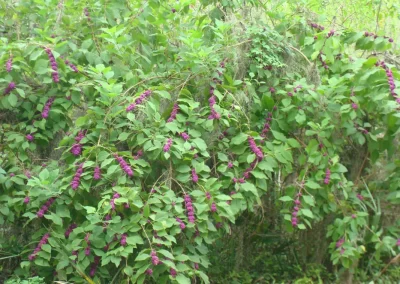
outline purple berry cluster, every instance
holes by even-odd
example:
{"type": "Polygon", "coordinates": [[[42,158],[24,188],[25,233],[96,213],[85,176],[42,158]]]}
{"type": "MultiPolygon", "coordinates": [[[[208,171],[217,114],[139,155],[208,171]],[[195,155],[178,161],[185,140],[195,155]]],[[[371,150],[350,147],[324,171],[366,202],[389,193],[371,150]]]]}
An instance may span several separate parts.
{"type": "Polygon", "coordinates": [[[343,238],[339,239],[336,243],[336,247],[339,248],[344,244],[345,240],[346,239],[343,238]]]}
{"type": "Polygon", "coordinates": [[[79,71],[75,65],[68,60],[66,58],[64,61],[66,65],[67,65],[76,73],[80,72],[79,71]]]}
{"type": "Polygon", "coordinates": [[[177,272],[174,268],[170,268],[170,274],[174,279],[176,277],[177,273],[177,272]]]}
{"type": "Polygon", "coordinates": [[[269,112],[267,116],[265,124],[264,124],[262,132],[260,136],[265,138],[267,134],[270,130],[271,128],[270,129],[270,124],[272,120],[272,112],[269,112]]]}
{"type": "Polygon", "coordinates": [[[11,56],[10,56],[6,63],[6,70],[8,73],[11,72],[12,68],[13,57],[11,56]]]}
{"type": "Polygon", "coordinates": [[[296,93],[304,87],[301,85],[297,85],[299,86],[294,87],[294,93],[296,93]]]}
{"type": "Polygon", "coordinates": [[[322,65],[326,70],[330,68],[329,67],[326,62],[327,61],[323,60],[322,56],[323,54],[321,51],[318,57],[322,65]]]}
{"type": "Polygon", "coordinates": [[[80,130],[74,139],[75,139],[75,140],[78,144],[85,136],[87,132],[87,130],[80,130]]]}
{"type": "Polygon", "coordinates": [[[4,91],[4,95],[7,95],[11,93],[11,91],[15,89],[16,88],[16,84],[14,82],[10,82],[9,84],[4,91]]]}
{"type": "Polygon", "coordinates": [[[134,110],[136,106],[142,103],[143,103],[143,101],[151,95],[151,91],[149,90],[147,90],[141,94],[135,101],[136,102],[131,104],[126,108],[126,112],[129,112],[134,110]]]}
{"type": "Polygon", "coordinates": [[[325,28],[322,26],[315,23],[310,23],[310,26],[315,29],[319,31],[323,31],[325,28]]]}
{"type": "Polygon", "coordinates": [[[175,120],[176,118],[176,116],[179,110],[179,105],[176,103],[175,103],[172,110],[169,118],[168,118],[167,122],[171,122],[175,120]]]}
{"type": "Polygon", "coordinates": [[[228,132],[227,131],[223,131],[219,136],[218,138],[221,140],[225,138],[228,134],[228,132]]]}
{"type": "Polygon", "coordinates": [[[156,251],[152,250],[150,255],[151,255],[152,260],[152,264],[156,266],[156,265],[160,264],[160,261],[157,255],[156,251]]]}
{"type": "Polygon", "coordinates": [[[32,134],[28,134],[24,137],[30,142],[32,142],[34,140],[34,136],[32,134]]]}
{"type": "Polygon", "coordinates": [[[93,277],[94,277],[95,274],[98,266],[100,262],[101,258],[100,256],[95,256],[94,259],[94,261],[91,266],[90,272],[90,276],[93,277]]]}
{"type": "Polygon", "coordinates": [[[85,7],[84,10],[84,14],[89,22],[91,21],[91,19],[90,14],[87,7],[85,7]]]}
{"type": "Polygon", "coordinates": [[[326,170],[324,182],[325,184],[329,184],[330,180],[330,178],[331,172],[329,168],[326,169],[326,170]]]}
{"type": "Polygon", "coordinates": [[[78,143],[77,143],[73,144],[73,145],[70,151],[73,155],[78,156],[81,154],[82,150],[82,144],[78,143]]]}
{"type": "Polygon", "coordinates": [[[110,200],[110,204],[113,210],[115,210],[115,200],[119,198],[120,198],[120,194],[116,193],[112,196],[114,197],[110,200]]]}
{"type": "Polygon", "coordinates": [[[258,148],[255,142],[254,138],[253,138],[250,136],[248,136],[248,140],[249,146],[252,152],[255,154],[259,161],[261,161],[262,160],[264,156],[260,148],[258,148]]]}
{"type": "MultiPolygon", "coordinates": [[[[364,34],[365,37],[373,37],[374,39],[378,38],[378,35],[377,35],[372,32],[367,32],[367,30],[364,34]]],[[[383,36],[386,40],[387,38],[389,42],[392,43],[393,43],[393,39],[388,37],[389,36],[383,36]]]]}
{"type": "Polygon", "coordinates": [[[134,160],[136,160],[140,159],[143,155],[143,151],[141,150],[139,150],[136,155],[133,156],[134,160]]]}
{"type": "Polygon", "coordinates": [[[52,49],[46,48],[45,47],[45,51],[47,54],[48,55],[52,70],[53,70],[52,75],[53,80],[56,84],[57,83],[59,82],[59,78],[58,67],[57,63],[51,50],[52,49]]]}
{"type": "Polygon", "coordinates": [[[181,134],[180,132],[180,136],[184,139],[182,140],[186,141],[190,139],[190,137],[187,133],[183,132],[181,134]]]}
{"type": "Polygon", "coordinates": [[[400,247],[400,238],[399,238],[396,243],[396,245],[400,247]]]}
{"type": "Polygon", "coordinates": [[[206,192],[205,195],[208,200],[212,199],[211,198],[211,196],[210,192],[206,192]]]}
{"type": "Polygon", "coordinates": [[[185,229],[186,226],[185,225],[181,219],[177,217],[176,220],[179,224],[181,229],[183,229],[181,230],[185,229]]]}
{"type": "Polygon", "coordinates": [[[93,179],[96,180],[100,180],[101,178],[101,170],[99,166],[96,166],[94,170],[94,172],[93,179]]]}
{"type": "Polygon", "coordinates": [[[40,218],[42,218],[44,215],[46,213],[53,203],[54,203],[55,199],[56,198],[52,197],[51,198],[46,201],[46,202],[37,213],[36,215],[40,218]]]}
{"type": "Polygon", "coordinates": [[[331,37],[336,34],[335,33],[335,32],[332,28],[332,31],[331,29],[327,35],[327,38],[331,37]]]}
{"type": "Polygon", "coordinates": [[[212,120],[215,119],[220,119],[221,115],[214,109],[214,105],[216,104],[216,96],[213,94],[214,90],[212,87],[210,90],[210,94],[212,90],[212,95],[209,99],[209,105],[211,110],[211,114],[209,115],[208,119],[212,120]]]}
{"type": "Polygon", "coordinates": [[[257,164],[257,160],[258,162],[257,158],[250,164],[249,168],[246,169],[243,174],[243,177],[245,180],[250,178],[250,174],[252,170],[253,171],[257,164]]]}
{"type": "Polygon", "coordinates": [[[125,173],[130,177],[132,177],[134,173],[132,169],[125,160],[121,157],[115,154],[114,156],[117,161],[119,162],[120,166],[125,173]]]}
{"type": "Polygon", "coordinates": [[[196,172],[195,168],[192,168],[191,173],[192,177],[192,181],[195,183],[197,183],[199,178],[198,177],[198,176],[196,172]]]}
{"type": "Polygon", "coordinates": [[[30,201],[30,197],[28,196],[26,196],[23,201],[24,204],[28,204],[30,201]]]}
{"type": "Polygon", "coordinates": [[[376,64],[376,66],[383,68],[385,70],[388,81],[390,92],[390,93],[396,101],[399,105],[400,103],[400,98],[395,92],[396,86],[394,82],[394,79],[392,71],[385,63],[384,61],[378,61],[376,64]]]}
{"type": "Polygon", "coordinates": [[[30,171],[26,170],[25,173],[24,173],[27,178],[30,179],[32,178],[32,175],[31,175],[30,171]]]}
{"type": "Polygon", "coordinates": [[[30,254],[28,258],[30,260],[28,261],[33,261],[36,257],[36,256],[41,250],[43,245],[47,243],[50,236],[49,232],[48,234],[47,232],[42,238],[32,254],[30,254]]]}
{"type": "Polygon", "coordinates": [[[74,176],[72,181],[71,182],[71,187],[74,191],[75,190],[79,187],[81,176],[83,172],[83,163],[82,163],[80,164],[79,164],[78,168],[74,176]]]}
{"type": "Polygon", "coordinates": [[[364,199],[364,197],[359,193],[357,193],[356,197],[361,201],[365,200],[364,199]]]}
{"type": "Polygon", "coordinates": [[[212,212],[216,212],[217,211],[217,207],[215,202],[214,201],[211,205],[210,211],[212,212]]]}
{"type": "Polygon", "coordinates": [[[42,118],[46,119],[48,118],[50,109],[55,99],[54,97],[50,97],[47,101],[43,109],[42,114],[41,113],[42,118]]]}
{"type": "Polygon", "coordinates": [[[151,275],[153,274],[153,270],[149,268],[149,270],[148,268],[145,272],[145,274],[150,275],[151,275]]]}
{"type": "Polygon", "coordinates": [[[165,152],[169,152],[170,149],[172,145],[172,139],[170,138],[169,137],[166,143],[163,148],[164,153],[165,152]]]}
{"type": "Polygon", "coordinates": [[[294,205],[292,214],[291,223],[293,227],[297,227],[298,223],[298,214],[299,208],[301,204],[300,197],[301,197],[301,193],[299,193],[298,192],[297,197],[294,202],[294,205]]]}
{"type": "Polygon", "coordinates": [[[191,198],[187,193],[184,197],[186,212],[187,210],[188,220],[190,223],[194,223],[195,221],[195,217],[194,210],[191,198]]]}
{"type": "Polygon", "coordinates": [[[127,244],[127,234],[122,234],[121,236],[120,243],[122,246],[126,246],[127,244]]]}
{"type": "Polygon", "coordinates": [[[69,236],[74,229],[77,228],[77,225],[74,223],[70,225],[67,229],[64,234],[66,239],[70,238],[69,237],[69,236]]]}
{"type": "Polygon", "coordinates": [[[232,179],[234,183],[243,183],[241,184],[245,183],[245,179],[243,178],[234,178],[232,179]]]}

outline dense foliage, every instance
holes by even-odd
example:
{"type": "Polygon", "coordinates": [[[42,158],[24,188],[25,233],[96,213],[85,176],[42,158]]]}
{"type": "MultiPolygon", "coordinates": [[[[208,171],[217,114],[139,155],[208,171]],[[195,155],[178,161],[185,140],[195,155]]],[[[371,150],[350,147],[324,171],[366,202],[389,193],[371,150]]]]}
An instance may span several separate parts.
{"type": "Polygon", "coordinates": [[[0,51],[0,110],[0,222],[2,229],[0,260],[17,262],[3,265],[4,278],[26,278],[36,275],[35,281],[61,280],[76,283],[170,283],[210,282],[245,283],[260,281],[285,280],[304,277],[304,282],[314,278],[335,280],[334,273],[351,281],[354,272],[359,280],[375,279],[391,273],[395,279],[400,273],[390,266],[400,252],[400,221],[383,224],[380,203],[400,204],[397,140],[400,124],[400,74],[395,66],[400,64],[391,55],[397,52],[394,34],[351,29],[326,26],[311,15],[287,18],[283,14],[300,8],[289,3],[273,14],[262,1],[158,1],[87,1],[21,0],[3,2],[2,33],[0,51]],[[304,268],[308,255],[317,253],[318,244],[285,269],[272,260],[270,232],[289,242],[284,246],[300,252],[299,236],[321,222],[328,222],[323,240],[327,238],[329,259],[320,260],[320,266],[304,268]],[[230,236],[235,236],[242,223],[248,227],[240,233],[256,236],[251,266],[258,266],[254,273],[242,273],[240,265],[229,263],[235,248],[227,247],[230,236]],[[260,265],[285,272],[266,273],[260,265]],[[250,16],[252,12],[260,15],[257,21],[250,16]]]}

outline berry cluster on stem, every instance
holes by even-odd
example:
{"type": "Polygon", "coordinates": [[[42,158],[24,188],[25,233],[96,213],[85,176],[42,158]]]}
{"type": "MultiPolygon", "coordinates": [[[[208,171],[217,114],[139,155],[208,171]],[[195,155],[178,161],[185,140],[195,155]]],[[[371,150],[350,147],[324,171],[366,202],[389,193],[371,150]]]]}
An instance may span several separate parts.
{"type": "Polygon", "coordinates": [[[195,222],[195,218],[194,209],[190,195],[186,194],[184,197],[186,212],[187,210],[188,220],[190,223],[194,223],[195,222]]]}
{"type": "Polygon", "coordinates": [[[119,198],[120,198],[120,194],[116,193],[112,196],[114,197],[110,200],[110,204],[112,208],[112,210],[115,210],[115,200],[119,198]]]}
{"type": "Polygon", "coordinates": [[[69,237],[69,236],[74,229],[77,228],[77,225],[74,223],[70,225],[67,229],[64,234],[66,239],[70,238],[69,237]]]}
{"type": "Polygon", "coordinates": [[[265,138],[267,134],[270,131],[271,127],[270,129],[270,124],[272,120],[272,112],[269,112],[267,116],[266,121],[264,124],[263,129],[260,135],[261,137],[265,138]]]}
{"type": "Polygon", "coordinates": [[[99,166],[96,166],[94,170],[94,172],[93,179],[96,180],[100,180],[101,178],[101,170],[99,166]]]}
{"type": "Polygon", "coordinates": [[[95,256],[94,259],[94,261],[91,266],[90,272],[90,276],[93,277],[94,277],[95,274],[98,266],[100,262],[101,258],[100,256],[95,256]]]}
{"type": "MultiPolygon", "coordinates": [[[[378,35],[372,32],[369,32],[367,30],[364,34],[365,37],[373,37],[375,39],[379,37],[378,35]]],[[[386,40],[387,38],[389,42],[392,43],[393,43],[393,39],[387,36],[383,36],[386,40]]]]}
{"type": "Polygon", "coordinates": [[[181,230],[185,229],[186,226],[185,225],[181,219],[177,217],[176,220],[179,224],[181,229],[183,229],[181,230]]]}
{"type": "Polygon", "coordinates": [[[157,255],[156,251],[152,250],[150,256],[151,254],[152,264],[156,266],[156,265],[160,264],[160,261],[157,255]]]}
{"type": "Polygon", "coordinates": [[[59,81],[59,79],[58,66],[54,56],[51,50],[52,49],[46,48],[45,47],[45,51],[47,54],[48,55],[52,70],[53,70],[52,74],[52,78],[55,83],[58,83],[59,81]]]}
{"type": "Polygon", "coordinates": [[[46,201],[46,202],[37,213],[36,215],[40,218],[42,218],[44,215],[48,210],[54,202],[55,201],[55,197],[51,197],[51,198],[46,201]]]}
{"type": "Polygon", "coordinates": [[[149,90],[147,90],[141,94],[135,101],[135,102],[131,104],[126,108],[126,112],[129,112],[134,110],[137,105],[142,104],[143,101],[151,95],[151,91],[149,90]]]}
{"type": "Polygon", "coordinates": [[[180,132],[180,136],[184,139],[182,140],[186,141],[190,139],[190,137],[187,133],[183,132],[181,134],[180,132]]]}
{"type": "Polygon", "coordinates": [[[330,178],[331,172],[329,168],[326,169],[326,170],[324,182],[325,184],[329,184],[330,180],[330,178]]]}
{"type": "Polygon", "coordinates": [[[117,161],[119,162],[120,166],[125,173],[130,177],[133,176],[134,173],[132,169],[125,160],[121,157],[115,154],[114,156],[117,161]]]}
{"type": "Polygon", "coordinates": [[[48,234],[47,232],[41,239],[39,243],[32,254],[28,256],[29,261],[33,261],[36,257],[36,256],[41,250],[43,245],[48,243],[48,239],[50,236],[49,232],[48,234]]]}
{"type": "Polygon", "coordinates": [[[136,153],[137,154],[133,156],[134,160],[136,160],[140,159],[143,155],[143,151],[141,150],[140,150],[136,153]]]}
{"type": "Polygon", "coordinates": [[[85,7],[84,10],[84,14],[89,22],[91,21],[91,19],[90,14],[87,7],[85,7]]]}
{"type": "Polygon", "coordinates": [[[79,71],[75,65],[68,60],[66,58],[64,61],[66,65],[67,65],[76,73],[80,72],[79,71]]]}
{"type": "Polygon", "coordinates": [[[399,105],[400,103],[400,98],[396,92],[395,93],[396,86],[394,82],[394,79],[392,71],[386,64],[384,61],[378,61],[375,65],[384,69],[387,77],[390,91],[390,93],[396,101],[399,105]]]}
{"type": "Polygon", "coordinates": [[[11,56],[10,56],[6,63],[6,70],[8,73],[11,72],[12,68],[13,57],[11,56]]]}
{"type": "Polygon", "coordinates": [[[42,114],[41,113],[42,118],[47,119],[49,114],[50,109],[55,99],[54,97],[50,97],[47,101],[43,109],[42,114]]]}
{"type": "Polygon", "coordinates": [[[175,103],[172,110],[169,118],[168,118],[167,122],[171,122],[175,120],[176,118],[176,116],[179,110],[179,105],[176,103],[175,103]]]}
{"type": "Polygon", "coordinates": [[[172,139],[170,138],[169,137],[166,143],[163,148],[164,153],[165,152],[169,152],[170,149],[172,145],[172,139]]]}
{"type": "Polygon", "coordinates": [[[79,187],[81,176],[83,173],[83,163],[82,163],[80,164],[79,164],[78,168],[74,176],[72,181],[71,182],[71,187],[74,191],[75,190],[79,187]]]}
{"type": "Polygon", "coordinates": [[[249,146],[252,152],[255,154],[259,161],[261,161],[262,160],[264,156],[262,150],[259,148],[257,146],[254,139],[250,136],[248,136],[248,140],[249,146]]]}
{"type": "Polygon", "coordinates": [[[198,176],[196,172],[195,168],[192,168],[191,173],[192,177],[192,181],[195,183],[199,182],[198,181],[198,176]]]}
{"type": "Polygon", "coordinates": [[[310,26],[315,29],[319,31],[323,31],[325,28],[322,26],[318,24],[314,23],[310,23],[310,26]]]}
{"type": "Polygon", "coordinates": [[[30,142],[31,142],[35,139],[34,138],[33,134],[28,134],[24,137],[30,142]]]}
{"type": "Polygon", "coordinates": [[[11,91],[15,89],[16,87],[16,86],[15,82],[10,82],[9,84],[4,91],[4,95],[7,95],[11,93],[11,91]]]}

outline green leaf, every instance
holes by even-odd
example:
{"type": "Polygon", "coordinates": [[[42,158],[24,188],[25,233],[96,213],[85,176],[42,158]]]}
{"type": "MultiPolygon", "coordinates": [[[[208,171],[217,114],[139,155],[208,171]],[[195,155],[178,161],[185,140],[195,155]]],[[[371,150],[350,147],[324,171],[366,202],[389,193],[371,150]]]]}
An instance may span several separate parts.
{"type": "Polygon", "coordinates": [[[142,244],[144,243],[142,238],[140,237],[142,236],[136,235],[134,236],[127,237],[127,243],[131,245],[142,244]]]}
{"type": "Polygon", "coordinates": [[[231,143],[235,145],[239,145],[243,143],[243,142],[247,140],[248,137],[249,136],[243,133],[241,133],[239,134],[233,138],[232,137],[231,143]]]}
{"type": "Polygon", "coordinates": [[[207,146],[204,140],[200,138],[197,138],[193,140],[193,143],[198,147],[201,152],[205,151],[207,150],[207,146]]]}
{"type": "Polygon", "coordinates": [[[8,100],[9,104],[13,107],[17,106],[18,101],[18,97],[12,93],[8,95],[8,100]]]}
{"type": "Polygon", "coordinates": [[[287,141],[287,142],[291,147],[296,148],[300,148],[301,146],[299,142],[295,139],[291,138],[290,137],[287,141]]]}
{"type": "Polygon", "coordinates": [[[284,197],[280,197],[279,200],[283,202],[286,202],[293,201],[293,198],[289,196],[282,196],[284,197]]]}
{"type": "Polygon", "coordinates": [[[130,134],[126,132],[123,132],[119,135],[118,140],[123,141],[127,140],[127,138],[128,138],[130,134]]]}
{"type": "Polygon", "coordinates": [[[317,183],[313,182],[315,181],[310,180],[306,182],[305,185],[310,188],[313,189],[317,189],[322,187],[317,183]]]}
{"type": "Polygon", "coordinates": [[[60,217],[53,213],[50,214],[52,215],[44,215],[45,218],[53,221],[56,225],[60,225],[61,227],[62,223],[62,219],[60,217]]]}
{"type": "Polygon", "coordinates": [[[204,272],[200,271],[199,272],[199,276],[201,277],[205,284],[209,284],[210,283],[209,278],[204,272]]]}
{"type": "Polygon", "coordinates": [[[49,71],[48,68],[49,61],[44,59],[40,59],[35,62],[34,71],[38,74],[44,74],[48,72],[49,71]]]}
{"type": "Polygon", "coordinates": [[[285,142],[287,139],[282,133],[272,130],[270,131],[272,132],[275,139],[285,142]]]}
{"type": "Polygon", "coordinates": [[[157,251],[157,252],[161,254],[170,259],[175,259],[175,258],[169,251],[162,249],[157,251]]]}
{"type": "Polygon", "coordinates": [[[181,284],[191,284],[191,283],[190,279],[182,274],[178,274],[175,279],[176,279],[177,282],[181,284]]]}
{"type": "Polygon", "coordinates": [[[307,209],[302,209],[300,210],[302,214],[310,218],[314,218],[314,216],[311,210],[307,209]]]}

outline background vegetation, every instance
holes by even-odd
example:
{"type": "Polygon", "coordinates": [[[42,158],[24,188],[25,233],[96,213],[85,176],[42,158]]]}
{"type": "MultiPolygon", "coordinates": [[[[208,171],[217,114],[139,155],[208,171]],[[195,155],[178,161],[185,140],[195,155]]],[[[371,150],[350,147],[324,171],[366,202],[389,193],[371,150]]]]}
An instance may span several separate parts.
{"type": "Polygon", "coordinates": [[[394,283],[400,279],[399,167],[398,147],[400,90],[399,32],[400,4],[396,1],[245,0],[113,1],[0,0],[0,75],[0,282],[14,283],[203,283],[394,283]]]}

